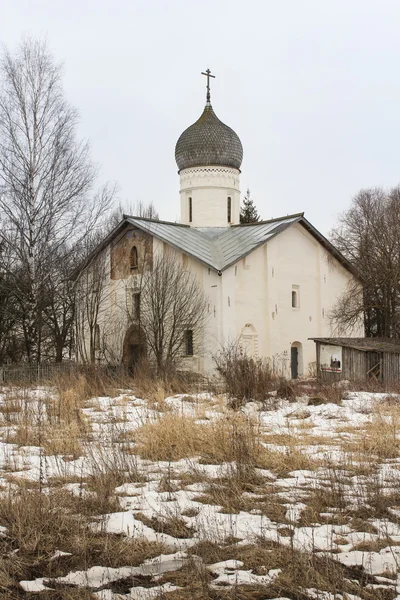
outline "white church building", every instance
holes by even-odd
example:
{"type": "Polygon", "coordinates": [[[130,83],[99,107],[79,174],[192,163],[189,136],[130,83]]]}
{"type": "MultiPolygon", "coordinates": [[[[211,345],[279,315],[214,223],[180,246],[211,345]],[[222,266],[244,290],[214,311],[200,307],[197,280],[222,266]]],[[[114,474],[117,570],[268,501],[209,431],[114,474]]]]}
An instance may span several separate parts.
{"type": "MultiPolygon", "coordinates": [[[[183,132],[176,143],[175,156],[179,173],[181,218],[179,223],[126,216],[94,252],[84,266],[81,273],[92,268],[94,257],[102,256],[107,292],[103,297],[95,328],[97,359],[101,360],[99,339],[106,335],[113,349],[114,360],[129,362],[135,350],[135,328],[127,322],[112,328],[119,317],[117,306],[128,302],[126,281],[137,277],[146,253],[154,254],[172,250],[185,267],[193,271],[208,300],[208,315],[202,337],[196,337],[190,347],[183,345],[185,367],[205,375],[214,370],[213,355],[226,343],[237,339],[249,355],[256,357],[283,357],[286,362],[286,377],[308,376],[315,364],[315,343],[308,338],[331,337],[330,311],[349,283],[356,275],[348,262],[322,234],[301,213],[249,224],[240,224],[240,180],[243,149],[238,135],[217,117],[210,103],[209,85],[207,87],[207,102],[201,117],[183,132]]],[[[88,334],[84,324],[78,346],[85,347],[88,334]]],[[[360,337],[365,333],[361,324],[349,334],[360,337]]]]}

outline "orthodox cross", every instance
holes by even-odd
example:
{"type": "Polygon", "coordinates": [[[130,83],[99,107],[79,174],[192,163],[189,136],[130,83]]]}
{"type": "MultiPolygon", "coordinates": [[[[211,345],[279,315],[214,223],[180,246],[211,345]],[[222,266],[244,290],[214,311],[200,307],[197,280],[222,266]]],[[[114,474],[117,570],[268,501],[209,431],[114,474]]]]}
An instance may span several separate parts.
{"type": "Polygon", "coordinates": [[[207,77],[207,95],[206,97],[207,103],[210,103],[210,78],[215,78],[215,76],[211,74],[211,73],[210,69],[207,69],[206,72],[204,72],[200,73],[204,75],[207,77]]]}

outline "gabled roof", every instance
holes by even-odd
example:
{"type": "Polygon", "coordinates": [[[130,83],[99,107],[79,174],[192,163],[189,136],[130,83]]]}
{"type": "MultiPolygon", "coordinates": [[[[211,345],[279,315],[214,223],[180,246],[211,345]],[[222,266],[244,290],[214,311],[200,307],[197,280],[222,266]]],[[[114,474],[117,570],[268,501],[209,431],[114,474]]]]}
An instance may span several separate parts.
{"type": "Polygon", "coordinates": [[[82,266],[75,272],[74,277],[91,262],[96,254],[106,247],[112,240],[128,226],[132,225],[195,258],[214,270],[222,272],[295,223],[302,225],[331,254],[348,270],[358,276],[353,267],[333,245],[305,219],[304,212],[266,221],[215,228],[196,228],[180,224],[132,216],[124,215],[121,222],[90,255],[82,266]]]}
{"type": "Polygon", "coordinates": [[[236,262],[301,218],[303,215],[293,215],[278,219],[257,223],[237,226],[213,228],[197,228],[141,218],[126,216],[127,222],[143,230],[195,258],[217,271],[223,271],[236,262]]]}

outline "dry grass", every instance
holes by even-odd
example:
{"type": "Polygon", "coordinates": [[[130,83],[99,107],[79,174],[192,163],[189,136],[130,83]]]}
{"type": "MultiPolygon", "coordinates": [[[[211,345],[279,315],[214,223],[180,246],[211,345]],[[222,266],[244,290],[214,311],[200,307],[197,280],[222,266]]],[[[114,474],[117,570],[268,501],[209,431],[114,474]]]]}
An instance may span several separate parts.
{"type": "Polygon", "coordinates": [[[288,473],[299,470],[314,470],[320,466],[321,462],[303,452],[296,445],[288,445],[284,451],[278,451],[266,449],[263,456],[262,468],[269,469],[279,476],[286,476],[288,473]]]}
{"type": "Polygon", "coordinates": [[[156,461],[175,461],[182,458],[199,456],[202,463],[209,464],[234,463],[236,467],[236,474],[242,481],[254,478],[254,469],[258,467],[269,469],[280,475],[300,469],[315,469],[320,463],[300,450],[295,436],[286,437],[286,447],[284,451],[272,450],[264,446],[261,426],[257,421],[234,411],[229,411],[221,418],[206,424],[196,422],[196,418],[169,413],[162,415],[157,421],[145,425],[136,431],[137,453],[144,458],[156,461]]]}
{"type": "Polygon", "coordinates": [[[184,520],[177,515],[168,515],[162,518],[153,516],[151,519],[141,513],[135,513],[135,519],[139,520],[152,529],[159,533],[163,533],[178,538],[192,538],[195,532],[194,528],[187,525],[184,520]]]}
{"type": "Polygon", "coordinates": [[[233,412],[226,413],[223,417],[208,423],[198,423],[195,418],[171,413],[163,414],[157,421],[145,425],[136,431],[137,449],[138,453],[143,457],[151,460],[172,461],[187,457],[200,456],[202,462],[208,464],[217,464],[234,461],[238,463],[238,469],[245,465],[253,467],[262,464],[265,451],[261,443],[261,429],[257,422],[241,414],[233,412]]]}
{"type": "Polygon", "coordinates": [[[342,441],[342,447],[345,452],[349,452],[359,456],[360,460],[364,457],[369,459],[373,455],[381,459],[391,459],[400,457],[400,405],[389,402],[383,402],[375,405],[372,409],[371,414],[370,421],[356,427],[350,424],[337,427],[337,433],[346,434],[342,441]]]}
{"type": "Polygon", "coordinates": [[[146,459],[157,461],[174,461],[182,458],[194,456],[200,452],[202,444],[202,433],[203,427],[195,422],[195,418],[170,413],[161,415],[155,422],[146,424],[136,431],[137,451],[139,455],[146,459]]]}
{"type": "Polygon", "coordinates": [[[393,412],[390,416],[386,417],[380,414],[375,415],[372,421],[365,426],[365,434],[357,441],[361,446],[364,453],[377,455],[381,458],[398,458],[400,446],[398,437],[400,421],[400,415],[398,410],[393,412]]]}
{"type": "Polygon", "coordinates": [[[86,403],[91,390],[87,378],[81,375],[73,380],[69,378],[57,379],[57,387],[54,394],[41,395],[37,397],[26,389],[24,394],[21,390],[21,398],[17,401],[12,390],[2,406],[6,424],[13,425],[13,429],[7,433],[6,441],[21,446],[41,446],[46,455],[60,455],[75,459],[82,455],[81,439],[89,437],[90,429],[88,422],[82,411],[86,403]]]}
{"type": "MultiPolygon", "coordinates": [[[[208,485],[196,500],[219,506],[223,512],[234,513],[241,511],[264,515],[278,524],[279,535],[291,538],[295,527],[324,523],[347,524],[355,531],[376,532],[370,522],[370,518],[394,518],[389,509],[400,505],[400,495],[394,481],[389,492],[376,475],[377,465],[400,454],[397,441],[400,419],[400,408],[392,396],[373,407],[370,421],[357,430],[350,425],[341,429],[351,439],[342,439],[343,458],[338,466],[313,459],[306,450],[312,439],[307,409],[288,416],[288,428],[265,434],[258,420],[220,405],[220,417],[207,422],[198,419],[203,405],[196,417],[178,415],[164,405],[164,397],[173,391],[159,382],[144,382],[152,407],[158,409],[157,419],[124,436],[109,428],[111,444],[94,443],[82,410],[90,401],[87,380],[79,378],[76,382],[62,382],[56,394],[42,399],[40,419],[28,396],[9,396],[0,413],[16,443],[42,445],[43,453],[75,458],[82,452],[87,455],[92,476],[86,477],[60,477],[51,479],[49,494],[40,482],[27,482],[22,476],[9,475],[10,490],[0,498],[0,524],[8,528],[6,536],[0,539],[0,597],[15,599],[22,597],[18,581],[38,577],[53,578],[95,565],[110,566],[140,565],[145,559],[171,551],[161,545],[95,530],[89,524],[102,521],[101,514],[121,510],[115,488],[126,482],[144,481],[135,453],[150,460],[171,462],[184,457],[193,457],[193,473],[173,473],[173,466],[158,465],[162,471],[157,490],[173,494],[181,487],[201,480],[208,485]],[[259,468],[269,469],[281,478],[295,470],[314,470],[320,487],[299,490],[299,497],[307,506],[296,524],[287,521],[283,488],[260,476],[259,468]],[[224,464],[224,475],[208,481],[197,460],[206,464],[224,464]],[[79,484],[78,495],[72,495],[63,485],[74,482],[79,484]],[[71,552],[71,556],[50,560],[56,550],[71,552]],[[349,480],[354,474],[366,476],[362,484],[349,480]],[[266,442],[282,448],[266,447],[266,442]],[[380,459],[371,462],[371,454],[380,459]]],[[[253,544],[235,544],[233,539],[214,544],[204,540],[190,550],[208,564],[232,558],[242,561],[254,574],[263,575],[273,568],[283,569],[281,575],[270,586],[209,587],[214,575],[193,560],[177,572],[164,574],[159,583],[168,581],[183,588],[164,596],[173,599],[249,600],[283,597],[305,600],[302,590],[309,587],[339,595],[346,592],[367,600],[389,600],[391,594],[379,589],[367,589],[366,585],[375,581],[360,568],[348,568],[316,552],[302,552],[264,540],[262,536],[253,544]]],[[[198,509],[192,508],[182,513],[171,507],[171,514],[151,518],[134,514],[152,529],[183,539],[193,537],[196,529],[204,528],[198,509]],[[193,518],[194,527],[187,526],[184,516],[193,518]]],[[[90,599],[89,592],[70,588],[33,596],[24,593],[24,599],[73,600],[90,599]]],[[[365,551],[377,551],[394,543],[387,535],[374,542],[365,542],[354,549],[365,551]]],[[[337,389],[326,394],[307,383],[311,396],[331,403],[340,394],[337,389]]],[[[332,539],[332,554],[347,539],[332,539]]],[[[196,405],[189,393],[182,403],[196,405]]],[[[305,387],[299,384],[295,392],[302,396],[305,387]]]]}
{"type": "Polygon", "coordinates": [[[82,422],[70,422],[66,424],[49,424],[43,425],[39,422],[34,423],[25,420],[20,422],[15,431],[9,434],[6,441],[22,446],[37,446],[42,447],[46,455],[58,455],[67,456],[74,460],[83,454],[81,442],[82,436],[87,433],[87,428],[82,426],[82,422]]]}
{"type": "MultiPolygon", "coordinates": [[[[201,557],[206,564],[232,559],[243,561],[243,569],[250,570],[257,575],[265,575],[270,569],[281,569],[282,573],[271,585],[260,585],[234,586],[230,588],[222,587],[218,590],[203,589],[203,597],[199,591],[204,577],[197,567],[191,569],[192,588],[190,592],[184,589],[167,596],[176,600],[185,600],[191,598],[190,593],[194,593],[193,598],[227,599],[262,599],[282,597],[304,600],[309,596],[299,590],[313,588],[321,592],[325,591],[335,595],[352,594],[365,600],[386,600],[393,597],[387,591],[378,589],[367,589],[366,584],[374,582],[374,578],[367,575],[362,569],[346,567],[326,556],[319,556],[313,553],[297,551],[285,546],[259,539],[257,543],[249,545],[229,545],[223,546],[206,541],[200,542],[189,550],[193,554],[201,557]]],[[[169,573],[162,579],[171,581],[169,573]]]]}
{"type": "Polygon", "coordinates": [[[7,535],[1,539],[0,546],[3,557],[1,562],[0,585],[10,593],[13,588],[17,589],[19,580],[37,577],[56,578],[76,569],[87,569],[95,565],[118,567],[128,565],[139,565],[145,560],[167,551],[163,544],[148,542],[142,539],[133,539],[123,536],[94,532],[90,527],[90,520],[84,516],[87,511],[85,495],[78,498],[61,489],[53,490],[48,494],[44,494],[37,490],[29,490],[22,488],[17,492],[0,498],[0,524],[7,527],[7,535]],[[55,560],[51,558],[58,549],[72,554],[55,560]],[[12,552],[18,550],[17,554],[12,552]]]}
{"type": "Polygon", "coordinates": [[[193,373],[175,371],[171,371],[162,378],[157,376],[148,361],[145,361],[137,367],[134,379],[130,382],[136,395],[148,401],[150,407],[161,411],[168,410],[167,406],[164,401],[166,397],[176,394],[188,394],[200,391],[204,389],[205,381],[202,377],[193,373]]]}
{"type": "Polygon", "coordinates": [[[287,523],[284,501],[277,496],[277,491],[273,485],[267,483],[260,478],[255,478],[252,483],[247,483],[239,480],[235,477],[221,477],[211,482],[202,495],[195,498],[195,501],[222,507],[220,512],[228,514],[238,513],[241,511],[251,512],[264,515],[274,521],[282,524],[287,523]]]}

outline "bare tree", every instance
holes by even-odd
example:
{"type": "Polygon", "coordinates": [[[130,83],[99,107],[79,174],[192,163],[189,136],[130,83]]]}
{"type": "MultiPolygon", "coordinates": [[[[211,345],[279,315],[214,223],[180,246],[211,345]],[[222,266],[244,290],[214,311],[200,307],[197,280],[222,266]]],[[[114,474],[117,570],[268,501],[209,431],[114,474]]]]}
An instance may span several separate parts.
{"type": "Polygon", "coordinates": [[[67,254],[94,228],[109,206],[114,190],[107,187],[96,196],[91,196],[96,170],[90,160],[88,144],[76,141],[77,113],[63,98],[60,66],[55,63],[44,42],[25,40],[14,55],[5,51],[0,68],[1,85],[0,92],[0,209],[3,225],[0,234],[0,241],[13,251],[12,283],[19,304],[22,321],[20,327],[24,335],[26,354],[29,361],[40,361],[42,337],[46,315],[52,323],[55,317],[46,312],[44,303],[47,296],[45,287],[54,271],[54,256],[59,256],[62,251],[67,254]]]}
{"type": "Polygon", "coordinates": [[[17,333],[16,328],[18,320],[12,283],[10,276],[10,271],[12,266],[10,253],[8,248],[0,243],[0,365],[7,359],[14,360],[19,358],[21,349],[21,340],[17,340],[17,333]]]}
{"type": "Polygon", "coordinates": [[[193,352],[193,344],[201,345],[201,336],[207,313],[207,305],[206,298],[195,275],[190,271],[185,269],[181,261],[170,251],[153,257],[151,268],[144,271],[139,282],[135,286],[134,291],[140,294],[140,309],[131,311],[131,319],[139,324],[140,329],[143,333],[145,343],[155,363],[158,375],[165,375],[168,371],[178,367],[185,354],[193,352]]]}
{"type": "Polygon", "coordinates": [[[96,353],[100,348],[100,327],[99,323],[102,314],[107,308],[108,295],[107,290],[107,284],[109,264],[104,253],[100,253],[95,256],[91,262],[80,274],[75,286],[75,344],[77,356],[80,361],[87,363],[94,364],[96,360],[96,353]]]}
{"type": "Polygon", "coordinates": [[[159,215],[153,203],[154,202],[145,203],[142,201],[138,201],[134,203],[127,205],[119,204],[118,208],[113,211],[110,217],[109,221],[109,225],[113,227],[117,226],[123,218],[125,214],[126,215],[155,220],[159,220],[159,215]]]}
{"type": "Polygon", "coordinates": [[[331,320],[338,329],[344,331],[349,330],[360,319],[364,318],[365,330],[368,336],[398,337],[400,333],[400,186],[387,191],[380,188],[361,190],[353,200],[351,208],[341,215],[338,226],[331,234],[332,241],[336,246],[354,266],[360,275],[363,283],[353,280],[331,314],[331,320]]]}

